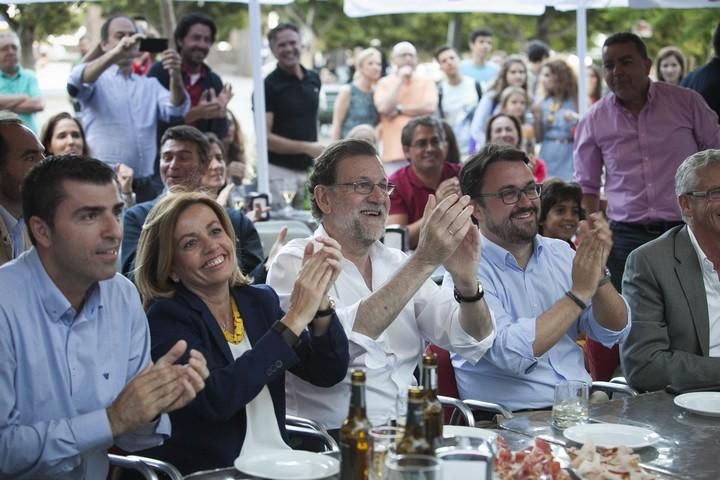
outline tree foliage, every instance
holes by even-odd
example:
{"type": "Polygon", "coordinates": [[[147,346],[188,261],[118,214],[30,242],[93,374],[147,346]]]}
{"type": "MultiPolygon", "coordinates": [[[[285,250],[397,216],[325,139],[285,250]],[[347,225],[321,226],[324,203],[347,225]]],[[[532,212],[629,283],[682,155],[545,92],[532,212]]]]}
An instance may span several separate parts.
{"type": "Polygon", "coordinates": [[[44,39],[51,34],[58,34],[70,32],[78,28],[82,21],[82,10],[74,6],[60,3],[53,3],[49,4],[30,4],[10,6],[10,4],[0,4],[0,13],[7,20],[9,27],[20,37],[22,54],[21,63],[26,68],[34,68],[33,44],[36,39],[44,39]]]}

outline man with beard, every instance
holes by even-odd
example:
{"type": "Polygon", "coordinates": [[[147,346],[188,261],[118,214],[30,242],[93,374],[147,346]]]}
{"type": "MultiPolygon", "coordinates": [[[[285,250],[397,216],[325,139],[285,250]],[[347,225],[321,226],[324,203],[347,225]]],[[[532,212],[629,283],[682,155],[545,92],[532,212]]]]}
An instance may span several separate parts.
{"type": "MultiPolygon", "coordinates": [[[[180,55],[183,84],[190,98],[191,106],[184,119],[169,123],[161,122],[158,127],[158,138],[161,138],[165,130],[173,125],[186,124],[194,126],[203,132],[212,132],[221,139],[226,135],[228,128],[226,108],[232,96],[232,90],[229,84],[223,85],[222,79],[204,62],[215,39],[217,28],[212,19],[203,13],[190,13],[179,20],[174,32],[175,46],[180,55]]],[[[170,75],[161,62],[155,62],[146,76],[157,78],[166,89],[170,87],[170,75]]]]}
{"type": "Polygon", "coordinates": [[[416,382],[412,375],[426,339],[443,348],[459,353],[470,362],[475,363],[484,355],[494,339],[494,322],[476,275],[479,235],[471,220],[470,197],[452,194],[438,203],[433,195],[429,196],[416,252],[409,258],[401,251],[384,246],[379,240],[383,235],[393,185],[389,184],[381,161],[371,144],[357,140],[344,140],[330,146],[318,159],[309,180],[313,212],[321,223],[313,237],[291,241],[280,252],[270,267],[268,282],[279,294],[282,307],[287,309],[293,283],[302,266],[303,252],[308,242],[322,240],[343,249],[342,269],[330,292],[333,299],[326,300],[316,315],[329,315],[334,308],[350,340],[350,364],[347,377],[339,384],[329,388],[318,388],[292,375],[286,381],[288,412],[318,420],[330,429],[339,429],[347,413],[350,384],[350,371],[359,367],[366,371],[367,414],[372,424],[379,425],[396,416],[396,397],[416,382]],[[457,285],[454,294],[437,286],[429,277],[441,263],[457,285]]]}
{"type": "MultiPolygon", "coordinates": [[[[457,355],[452,358],[461,398],[477,399],[501,404],[512,410],[547,408],[553,405],[555,384],[564,380],[591,381],[584,367],[582,350],[575,343],[579,333],[583,332],[607,346],[623,341],[630,329],[629,309],[606,275],[605,264],[612,245],[609,227],[599,214],[594,214],[579,227],[577,252],[573,252],[567,242],[538,236],[538,219],[541,185],[535,184],[525,153],[508,146],[488,145],[464,166],[459,177],[462,193],[471,197],[475,216],[480,226],[482,250],[478,274],[486,292],[486,299],[497,321],[497,337],[492,347],[480,361],[474,364],[457,355]]],[[[454,278],[446,276],[443,286],[452,286],[454,278]]]]}

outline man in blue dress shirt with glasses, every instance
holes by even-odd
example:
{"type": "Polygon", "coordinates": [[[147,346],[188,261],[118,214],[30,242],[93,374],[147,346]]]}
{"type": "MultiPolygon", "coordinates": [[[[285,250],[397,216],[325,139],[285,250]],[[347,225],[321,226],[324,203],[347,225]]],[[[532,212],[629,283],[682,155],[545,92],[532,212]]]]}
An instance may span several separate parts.
{"type": "Polygon", "coordinates": [[[203,354],[191,350],[188,365],[174,365],[188,346],[181,340],[163,357],[151,365],[149,329],[135,286],[114,271],[121,238],[120,214],[123,207],[113,169],[97,160],[76,156],[63,156],[44,159],[28,174],[23,185],[23,207],[33,247],[13,261],[0,267],[0,468],[0,478],[104,479],[108,470],[107,451],[113,444],[130,451],[155,446],[170,434],[170,423],[165,413],[186,406],[204,386],[208,373],[203,354]]]}
{"type": "MultiPolygon", "coordinates": [[[[512,410],[547,408],[552,406],[555,384],[565,380],[592,381],[584,366],[582,349],[575,342],[579,333],[584,333],[607,346],[623,341],[630,329],[629,308],[609,281],[605,266],[612,242],[608,225],[599,215],[593,215],[581,224],[578,235],[579,245],[576,253],[565,241],[538,236],[538,221],[541,187],[535,183],[525,153],[508,146],[488,145],[462,168],[460,179],[462,193],[471,197],[481,234],[481,259],[478,270],[488,304],[496,317],[497,335],[493,345],[483,358],[475,365],[456,355],[452,359],[461,397],[498,403],[512,410]]],[[[444,285],[452,286],[452,279],[446,275],[444,285]]]]}

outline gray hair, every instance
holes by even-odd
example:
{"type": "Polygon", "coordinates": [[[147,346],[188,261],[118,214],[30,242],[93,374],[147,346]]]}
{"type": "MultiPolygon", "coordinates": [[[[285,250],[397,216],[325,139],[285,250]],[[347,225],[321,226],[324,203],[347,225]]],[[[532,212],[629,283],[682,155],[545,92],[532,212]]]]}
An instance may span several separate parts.
{"type": "Polygon", "coordinates": [[[693,191],[697,186],[699,181],[698,174],[698,170],[710,165],[720,164],[720,149],[709,149],[704,151],[698,152],[686,158],[678,168],[675,177],[675,192],[677,196],[693,191]]]}
{"type": "Polygon", "coordinates": [[[0,32],[0,40],[3,40],[9,38],[14,40],[19,50],[20,48],[20,41],[18,36],[15,32],[11,31],[4,31],[0,32]]]}

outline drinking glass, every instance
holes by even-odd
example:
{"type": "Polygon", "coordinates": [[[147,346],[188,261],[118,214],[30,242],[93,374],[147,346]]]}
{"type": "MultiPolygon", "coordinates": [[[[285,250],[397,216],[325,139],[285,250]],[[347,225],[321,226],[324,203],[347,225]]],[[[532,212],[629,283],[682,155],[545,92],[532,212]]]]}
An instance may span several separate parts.
{"type": "Polygon", "coordinates": [[[381,426],[373,428],[369,431],[370,443],[370,463],[369,480],[379,480],[384,478],[384,470],[385,460],[387,456],[391,456],[395,454],[395,446],[400,439],[403,433],[403,428],[392,426],[381,426]]]}
{"type": "Polygon", "coordinates": [[[494,448],[492,441],[474,437],[462,436],[444,437],[438,442],[435,450],[437,458],[441,460],[443,477],[450,480],[471,479],[492,479],[495,446],[494,448]]]}
{"type": "Polygon", "coordinates": [[[555,386],[554,397],[554,401],[552,409],[552,426],[558,429],[562,430],[580,423],[587,423],[589,416],[589,383],[582,381],[564,381],[559,383],[555,386]]]}
{"type": "Polygon", "coordinates": [[[437,458],[427,455],[418,455],[410,454],[408,455],[387,455],[385,465],[385,475],[384,480],[441,480],[441,471],[440,462],[437,458]]]}

